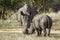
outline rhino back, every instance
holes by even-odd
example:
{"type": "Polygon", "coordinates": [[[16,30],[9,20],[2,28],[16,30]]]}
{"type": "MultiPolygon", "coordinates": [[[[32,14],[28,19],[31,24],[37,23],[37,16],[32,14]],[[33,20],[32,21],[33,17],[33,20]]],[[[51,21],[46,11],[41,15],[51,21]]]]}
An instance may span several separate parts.
{"type": "Polygon", "coordinates": [[[49,28],[47,27],[52,26],[52,19],[47,15],[46,15],[42,16],[42,18],[40,20],[40,25],[42,28],[46,27],[44,28],[49,28]]]}

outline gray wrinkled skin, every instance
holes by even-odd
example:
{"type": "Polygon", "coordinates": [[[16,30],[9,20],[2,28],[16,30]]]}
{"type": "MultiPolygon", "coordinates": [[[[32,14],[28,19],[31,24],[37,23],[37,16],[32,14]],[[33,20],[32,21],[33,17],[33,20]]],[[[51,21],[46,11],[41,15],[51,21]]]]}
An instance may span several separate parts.
{"type": "Polygon", "coordinates": [[[20,23],[21,23],[22,27],[24,27],[24,33],[28,33],[26,32],[29,27],[30,27],[30,23],[31,23],[34,16],[36,15],[37,11],[32,7],[28,4],[26,4],[18,10],[17,14],[17,18],[20,23]]]}
{"type": "Polygon", "coordinates": [[[36,15],[33,20],[32,23],[33,24],[32,27],[33,28],[36,30],[37,36],[40,36],[42,32],[43,29],[43,34],[45,37],[47,33],[48,36],[50,36],[50,32],[52,24],[52,19],[47,15],[42,15],[44,16],[38,15],[36,15]],[[46,30],[47,28],[47,32],[46,30]]]}

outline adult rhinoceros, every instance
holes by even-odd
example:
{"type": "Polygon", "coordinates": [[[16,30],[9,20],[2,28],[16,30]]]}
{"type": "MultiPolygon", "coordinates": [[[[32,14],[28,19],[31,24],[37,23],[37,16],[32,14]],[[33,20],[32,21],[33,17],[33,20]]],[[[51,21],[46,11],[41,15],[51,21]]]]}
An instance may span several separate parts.
{"type": "Polygon", "coordinates": [[[42,32],[42,29],[44,34],[42,35],[46,36],[46,33],[49,37],[50,36],[50,32],[52,24],[52,19],[47,15],[42,15],[44,16],[38,15],[36,15],[33,19],[32,24],[31,22],[32,27],[31,25],[30,30],[27,31],[30,31],[35,32],[31,30],[34,30],[35,29],[37,33],[38,36],[40,36],[42,32]],[[46,30],[47,28],[47,32],[46,30]]]}
{"type": "Polygon", "coordinates": [[[29,29],[30,25],[30,24],[33,18],[37,13],[37,12],[33,7],[28,4],[25,4],[24,6],[19,9],[17,13],[18,21],[20,21],[21,22],[23,27],[25,27],[24,32],[25,34],[26,32],[28,27],[29,29]]]}

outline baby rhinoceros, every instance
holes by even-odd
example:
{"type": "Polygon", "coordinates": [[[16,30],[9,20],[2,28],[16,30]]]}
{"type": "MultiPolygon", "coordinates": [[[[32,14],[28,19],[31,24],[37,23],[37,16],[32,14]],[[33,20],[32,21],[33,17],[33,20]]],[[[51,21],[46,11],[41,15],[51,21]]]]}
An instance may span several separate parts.
{"type": "Polygon", "coordinates": [[[46,34],[48,35],[46,36],[50,36],[50,32],[52,24],[52,19],[47,15],[42,15],[44,16],[38,15],[36,15],[33,20],[32,22],[33,26],[33,27],[36,31],[37,32],[37,36],[40,36],[42,32],[43,29],[43,34],[45,38],[46,34]],[[46,31],[46,29],[47,29],[47,30],[46,31]]]}

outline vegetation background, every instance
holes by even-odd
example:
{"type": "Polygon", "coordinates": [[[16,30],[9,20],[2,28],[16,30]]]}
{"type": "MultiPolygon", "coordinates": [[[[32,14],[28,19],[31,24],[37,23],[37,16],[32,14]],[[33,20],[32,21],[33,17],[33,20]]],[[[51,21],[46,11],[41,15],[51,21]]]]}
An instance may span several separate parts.
{"type": "Polygon", "coordinates": [[[60,11],[60,0],[0,0],[0,19],[6,19],[14,13],[10,13],[13,11],[15,12],[20,8],[26,3],[28,3],[36,9],[39,13],[44,12],[48,12],[52,11],[57,12],[59,9],[60,11]]]}

